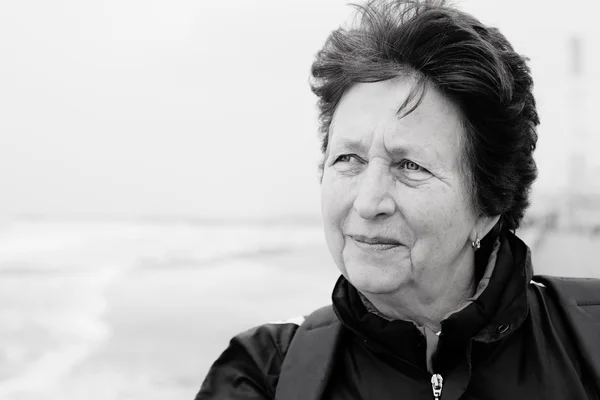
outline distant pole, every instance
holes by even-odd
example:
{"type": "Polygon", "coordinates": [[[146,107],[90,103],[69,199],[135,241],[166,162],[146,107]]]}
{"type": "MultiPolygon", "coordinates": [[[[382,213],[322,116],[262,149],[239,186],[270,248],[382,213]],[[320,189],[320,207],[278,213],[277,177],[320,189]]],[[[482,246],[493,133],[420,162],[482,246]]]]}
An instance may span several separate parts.
{"type": "Polygon", "coordinates": [[[570,73],[572,77],[579,77],[583,75],[582,60],[582,46],[581,39],[577,36],[571,36],[569,39],[570,68],[570,73]]]}
{"type": "Polygon", "coordinates": [[[578,221],[577,215],[582,215],[578,211],[581,205],[582,198],[586,189],[585,187],[587,179],[586,144],[585,109],[584,111],[585,99],[584,89],[585,81],[585,73],[583,67],[583,48],[580,36],[570,36],[568,43],[568,81],[569,86],[568,91],[568,98],[569,104],[567,108],[569,112],[568,118],[570,119],[569,124],[570,128],[569,137],[570,152],[568,174],[568,183],[569,225],[579,225],[583,221],[578,221]]]}

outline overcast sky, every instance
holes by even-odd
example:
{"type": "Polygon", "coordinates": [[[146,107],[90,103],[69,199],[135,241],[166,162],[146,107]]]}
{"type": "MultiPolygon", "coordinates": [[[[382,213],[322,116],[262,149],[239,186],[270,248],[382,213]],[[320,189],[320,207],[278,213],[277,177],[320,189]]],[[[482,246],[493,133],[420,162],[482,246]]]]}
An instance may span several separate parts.
{"type": "MultiPolygon", "coordinates": [[[[240,0],[216,1],[186,0],[22,0],[0,2],[0,215],[27,213],[55,214],[180,215],[227,218],[319,214],[318,148],[315,100],[307,84],[311,61],[329,32],[345,21],[352,11],[345,1],[331,0],[240,0]]],[[[600,83],[593,71],[599,71],[597,1],[573,1],[567,10],[564,2],[456,0],[460,8],[501,29],[520,53],[530,56],[542,122],[537,156],[540,172],[536,193],[563,192],[574,173],[591,180],[600,174],[599,162],[590,158],[600,141],[593,125],[600,83]],[[574,35],[582,38],[584,82],[579,84],[569,75],[568,39],[574,35]],[[589,168],[581,172],[570,169],[571,150],[587,151],[589,168]],[[574,144],[573,131],[587,132],[587,144],[574,144]]]]}

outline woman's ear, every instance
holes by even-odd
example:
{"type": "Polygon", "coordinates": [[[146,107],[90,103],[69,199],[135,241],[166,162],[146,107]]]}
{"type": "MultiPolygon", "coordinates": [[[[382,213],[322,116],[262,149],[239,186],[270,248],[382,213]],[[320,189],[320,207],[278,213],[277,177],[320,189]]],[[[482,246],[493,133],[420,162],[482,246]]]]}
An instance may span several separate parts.
{"type": "Polygon", "coordinates": [[[501,215],[493,216],[480,215],[477,220],[473,229],[471,236],[471,238],[473,241],[484,238],[493,228],[498,222],[501,215]]]}

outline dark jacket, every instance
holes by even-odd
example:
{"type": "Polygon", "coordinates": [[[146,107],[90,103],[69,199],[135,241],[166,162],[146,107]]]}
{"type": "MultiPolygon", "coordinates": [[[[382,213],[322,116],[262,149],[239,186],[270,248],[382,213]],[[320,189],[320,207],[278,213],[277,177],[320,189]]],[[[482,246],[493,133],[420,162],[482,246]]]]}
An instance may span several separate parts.
{"type": "MultiPolygon", "coordinates": [[[[525,244],[512,234],[502,236],[496,265],[488,286],[475,302],[442,322],[442,332],[432,366],[444,379],[442,400],[457,399],[599,399],[596,388],[582,364],[569,332],[557,309],[543,287],[531,283],[532,269],[529,250],[525,244]]],[[[425,365],[425,342],[419,330],[408,321],[388,321],[366,310],[355,288],[341,277],[333,291],[333,309],[331,326],[339,326],[340,335],[330,368],[324,373],[319,395],[324,399],[433,399],[431,376],[425,365]]],[[[299,327],[294,324],[267,324],[237,335],[210,370],[195,400],[230,399],[274,399],[283,362],[291,342],[299,327]]],[[[297,386],[290,391],[301,393],[303,376],[293,376],[290,381],[297,380],[297,386]]],[[[308,364],[304,370],[308,377],[312,371],[308,364]]],[[[286,400],[279,392],[277,397],[286,400]]]]}

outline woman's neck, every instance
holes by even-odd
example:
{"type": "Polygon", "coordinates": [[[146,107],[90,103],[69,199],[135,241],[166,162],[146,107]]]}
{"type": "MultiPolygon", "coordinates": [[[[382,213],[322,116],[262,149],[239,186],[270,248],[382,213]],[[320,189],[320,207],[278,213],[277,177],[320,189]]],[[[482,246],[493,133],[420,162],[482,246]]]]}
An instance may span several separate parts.
{"type": "Polygon", "coordinates": [[[427,288],[419,287],[415,285],[409,285],[394,293],[377,294],[364,292],[360,293],[368,300],[367,309],[371,305],[384,317],[390,320],[405,320],[414,322],[417,326],[424,326],[438,333],[441,329],[441,322],[452,313],[462,307],[468,299],[474,296],[477,284],[475,280],[474,269],[471,262],[471,267],[458,268],[453,276],[443,280],[437,288],[433,285],[427,288]]]}

